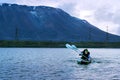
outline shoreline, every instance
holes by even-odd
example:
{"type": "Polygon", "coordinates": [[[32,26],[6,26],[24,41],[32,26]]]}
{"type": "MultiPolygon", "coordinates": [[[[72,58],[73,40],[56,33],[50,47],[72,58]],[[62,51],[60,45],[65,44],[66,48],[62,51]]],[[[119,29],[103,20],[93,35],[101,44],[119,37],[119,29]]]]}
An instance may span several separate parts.
{"type": "Polygon", "coordinates": [[[11,47],[15,48],[13,47],[18,48],[16,47],[21,48],[65,48],[65,44],[67,43],[76,45],[78,48],[120,48],[120,42],[56,42],[50,41],[46,42],[34,41],[0,41],[0,47],[3,48],[5,47],[8,48],[6,47],[11,48],[9,47],[13,48],[11,47]]]}

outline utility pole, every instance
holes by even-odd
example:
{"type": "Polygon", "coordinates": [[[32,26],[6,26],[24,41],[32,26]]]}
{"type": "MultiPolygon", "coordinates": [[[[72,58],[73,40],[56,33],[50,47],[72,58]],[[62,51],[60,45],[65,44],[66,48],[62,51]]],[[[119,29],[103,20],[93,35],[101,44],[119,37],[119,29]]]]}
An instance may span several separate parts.
{"type": "Polygon", "coordinates": [[[18,41],[19,40],[18,37],[18,28],[16,26],[15,33],[15,40],[18,41]]]}
{"type": "Polygon", "coordinates": [[[109,42],[109,35],[108,30],[108,26],[106,26],[106,42],[109,42]]]}
{"type": "Polygon", "coordinates": [[[89,41],[91,41],[91,34],[92,30],[93,29],[89,28],[89,41]]]}

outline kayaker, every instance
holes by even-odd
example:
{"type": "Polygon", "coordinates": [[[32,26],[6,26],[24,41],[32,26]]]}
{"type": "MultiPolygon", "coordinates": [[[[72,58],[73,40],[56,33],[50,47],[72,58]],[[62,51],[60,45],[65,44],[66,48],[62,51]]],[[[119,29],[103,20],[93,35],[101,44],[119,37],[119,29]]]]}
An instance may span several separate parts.
{"type": "Polygon", "coordinates": [[[90,51],[89,53],[88,49],[84,49],[81,53],[83,54],[79,54],[82,56],[81,59],[88,60],[90,59],[90,51]]]}

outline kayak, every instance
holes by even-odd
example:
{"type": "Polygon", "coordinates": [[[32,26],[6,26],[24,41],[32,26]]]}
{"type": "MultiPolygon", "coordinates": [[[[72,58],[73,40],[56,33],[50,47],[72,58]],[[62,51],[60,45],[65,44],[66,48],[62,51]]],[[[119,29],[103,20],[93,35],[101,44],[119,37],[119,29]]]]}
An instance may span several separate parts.
{"type": "MultiPolygon", "coordinates": [[[[80,55],[78,56],[82,56],[82,54],[80,50],[74,45],[66,44],[65,46],[69,49],[73,50],[74,51],[80,55]]],[[[92,62],[92,58],[91,57],[87,60],[88,59],[83,59],[79,58],[77,61],[78,64],[88,64],[92,62]]]]}
{"type": "Polygon", "coordinates": [[[90,58],[89,60],[83,59],[81,59],[81,58],[77,60],[77,63],[80,64],[87,64],[91,63],[92,59],[90,58]]]}

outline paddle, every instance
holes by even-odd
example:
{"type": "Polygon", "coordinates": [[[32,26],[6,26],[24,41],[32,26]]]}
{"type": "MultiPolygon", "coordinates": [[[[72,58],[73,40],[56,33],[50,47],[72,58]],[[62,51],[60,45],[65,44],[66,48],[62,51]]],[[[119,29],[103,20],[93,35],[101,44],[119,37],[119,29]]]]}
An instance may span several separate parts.
{"type": "Polygon", "coordinates": [[[66,46],[68,49],[71,49],[80,54],[82,54],[80,50],[74,45],[71,45],[67,43],[66,46]]]}
{"type": "Polygon", "coordinates": [[[84,58],[88,59],[86,56],[82,55],[81,51],[74,45],[71,45],[67,43],[65,46],[69,49],[71,49],[75,51],[75,52],[79,54],[80,57],[80,55],[86,57],[84,58]]]}

